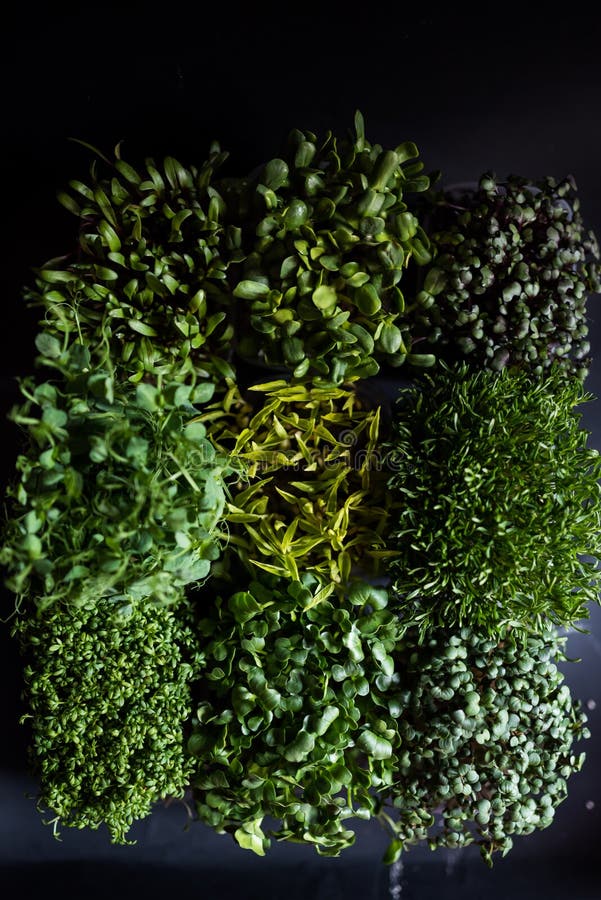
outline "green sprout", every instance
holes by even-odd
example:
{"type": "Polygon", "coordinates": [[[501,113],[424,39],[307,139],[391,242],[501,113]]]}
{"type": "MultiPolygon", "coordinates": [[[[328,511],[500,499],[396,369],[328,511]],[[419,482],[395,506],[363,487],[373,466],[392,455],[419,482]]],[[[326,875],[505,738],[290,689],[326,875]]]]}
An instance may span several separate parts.
{"type": "Polygon", "coordinates": [[[234,375],[227,361],[234,328],[228,317],[229,295],[226,279],[228,264],[240,258],[238,229],[224,226],[225,204],[213,182],[215,171],[227,156],[214,144],[209,159],[199,168],[186,168],[169,156],[161,166],[149,157],[140,172],[121,159],[119,146],[112,161],[100,154],[105,167],[102,177],[98,175],[96,161],[91,168],[89,185],[72,179],[69,192],[59,192],[59,201],[79,219],[78,252],[49,261],[37,270],[36,286],[25,293],[29,304],[44,309],[43,329],[62,343],[66,340],[83,342],[95,363],[112,365],[133,383],[161,376],[190,383],[198,374],[234,375]]]}
{"type": "Polygon", "coordinates": [[[400,684],[390,691],[390,711],[399,733],[391,763],[392,786],[380,794],[379,817],[393,838],[385,859],[390,863],[413,844],[427,841],[432,849],[443,847],[455,848],[477,843],[483,858],[491,866],[494,852],[509,853],[515,835],[525,835],[551,825],[557,807],[567,795],[567,778],[581,769],[585,755],[574,753],[573,742],[590,736],[585,715],[573,698],[554,660],[565,659],[561,651],[566,639],[549,630],[528,637],[526,644],[509,634],[492,638],[465,627],[459,631],[440,627],[421,639],[417,631],[407,633],[395,652],[400,684]]]}
{"type": "Polygon", "coordinates": [[[40,614],[28,608],[13,626],[24,656],[25,699],[29,710],[23,719],[30,722],[32,765],[40,784],[37,808],[50,815],[56,837],[61,826],[96,829],[105,823],[114,843],[128,843],[126,835],[134,821],[149,815],[156,801],[185,795],[194,763],[186,752],[185,726],[192,714],[190,683],[200,664],[194,633],[189,626],[191,612],[180,590],[179,601],[166,608],[146,603],[120,610],[108,599],[99,600],[94,608],[76,608],[59,604],[40,614]]]}
{"type": "Polygon", "coordinates": [[[450,361],[464,358],[476,366],[500,370],[504,368],[523,369],[540,376],[554,364],[584,380],[591,362],[586,307],[588,295],[601,290],[598,272],[599,248],[594,233],[584,227],[573,178],[558,181],[552,178],[532,183],[523,177],[511,176],[501,183],[491,172],[482,176],[477,189],[435,193],[429,228],[434,259],[425,277],[424,288],[434,300],[421,317],[425,345],[440,358],[450,361]]]}
{"type": "Polygon", "coordinates": [[[428,239],[405,197],[413,192],[426,190],[430,186],[414,144],[409,141],[389,150],[370,143],[365,139],[362,115],[356,113],[354,137],[340,140],[329,133],[321,144],[314,134],[292,131],[283,157],[271,160],[239,189],[243,197],[243,238],[245,257],[240,279],[232,291],[241,309],[237,349],[243,357],[289,368],[297,379],[308,375],[334,384],[378,373],[380,361],[397,367],[405,361],[417,365],[431,365],[433,357],[412,352],[410,326],[416,300],[404,297],[400,284],[404,271],[412,264],[422,265],[429,261],[428,239]]]}
{"type": "Polygon", "coordinates": [[[298,582],[262,575],[241,590],[203,597],[210,589],[204,588],[197,604],[201,617],[198,628],[204,663],[195,691],[196,708],[188,747],[197,764],[191,785],[199,819],[222,833],[231,833],[241,846],[263,856],[272,838],[312,844],[320,854],[336,856],[354,842],[355,834],[345,823],[350,818],[369,818],[374,806],[368,773],[356,761],[353,748],[358,745],[362,757],[366,754],[380,758],[393,749],[373,732],[375,715],[363,716],[358,701],[371,704],[371,692],[391,682],[392,652],[401,632],[395,617],[388,611],[386,590],[355,580],[343,598],[335,596],[333,583],[324,587],[313,575],[303,575],[298,582]],[[263,822],[266,817],[280,821],[272,828],[263,822]]]}
{"type": "Polygon", "coordinates": [[[272,574],[298,580],[301,573],[313,573],[342,586],[356,571],[375,573],[377,558],[386,552],[383,535],[387,519],[384,478],[375,465],[379,438],[380,408],[368,409],[358,393],[347,387],[312,386],[276,381],[251,387],[257,398],[255,407],[230,393],[200,415],[209,436],[222,454],[228,453],[242,474],[237,484],[232,484],[224,518],[230,529],[229,546],[256,567],[272,574]]]}
{"type": "Polygon", "coordinates": [[[596,564],[600,554],[601,515],[600,458],[596,450],[587,446],[588,433],[580,427],[577,406],[589,399],[579,380],[554,369],[544,381],[522,372],[475,371],[464,365],[454,369],[444,368],[400,393],[388,453],[390,501],[390,555],[388,561],[399,612],[408,626],[415,624],[425,631],[432,625],[469,625],[493,632],[508,624],[535,631],[553,624],[568,625],[588,616],[587,603],[598,602],[601,574],[596,564]]]}
{"type": "Polygon", "coordinates": [[[178,598],[184,585],[207,577],[225,539],[220,523],[225,507],[225,480],[231,471],[227,459],[216,454],[203,425],[193,420],[213,393],[213,383],[205,382],[192,387],[173,382],[162,385],[119,383],[110,369],[91,368],[90,352],[80,344],[72,344],[62,356],[55,338],[45,335],[40,344],[64,377],[63,384],[22,379],[21,386],[24,402],[13,410],[10,418],[24,429],[28,442],[17,460],[18,475],[7,491],[12,503],[10,516],[4,524],[0,561],[8,570],[7,585],[17,596],[17,604],[33,599],[40,608],[61,601],[77,605],[92,606],[105,597],[126,605],[146,599],[162,604],[178,598]]]}

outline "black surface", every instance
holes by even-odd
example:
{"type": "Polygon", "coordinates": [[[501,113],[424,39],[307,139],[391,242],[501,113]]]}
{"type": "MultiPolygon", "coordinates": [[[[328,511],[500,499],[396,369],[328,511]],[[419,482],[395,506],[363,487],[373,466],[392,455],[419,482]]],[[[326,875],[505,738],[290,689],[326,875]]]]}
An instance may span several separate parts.
{"type": "MultiPolygon", "coordinates": [[[[17,438],[3,416],[16,399],[14,376],[31,372],[36,318],[25,310],[19,295],[32,267],[71,248],[75,237],[74,220],[55,200],[55,192],[73,177],[85,177],[91,156],[68,137],[83,139],[108,152],[121,139],[126,160],[171,153],[187,164],[203,159],[213,138],[231,152],[230,170],[246,171],[275,154],[291,127],[342,132],[351,127],[354,109],[363,110],[368,138],[386,145],[414,139],[429,170],[442,169],[445,183],[471,181],[487,169],[532,177],[572,173],[578,182],[585,220],[601,234],[599,13],[567,5],[557,17],[511,4],[467,14],[456,3],[437,8],[378,3],[355,10],[343,4],[171,4],[156,12],[149,3],[73,4],[61,8],[14,6],[6,16],[3,54],[3,318],[0,370],[3,480],[12,468],[17,438]]],[[[171,894],[227,898],[365,898],[531,898],[586,900],[601,897],[598,840],[601,830],[601,613],[593,611],[591,636],[571,635],[569,650],[583,662],[564,665],[571,688],[584,701],[595,700],[584,771],[570,780],[570,794],[549,829],[517,841],[512,853],[489,873],[472,850],[437,853],[415,848],[405,856],[401,873],[379,864],[386,843],[377,825],[362,825],[355,846],[338,860],[319,859],[310,848],[277,845],[268,859],[257,859],[199,825],[184,833],[183,809],[162,809],[136,829],[136,847],[111,847],[104,833],[66,832],[57,843],[24,793],[36,787],[25,776],[25,737],[18,723],[21,669],[6,626],[0,629],[2,675],[0,765],[0,877],[16,877],[21,896],[160,896],[171,894]]],[[[601,297],[589,303],[594,363],[587,387],[601,398],[601,297]]],[[[592,432],[591,443],[601,450],[601,400],[584,408],[584,423],[592,432]]],[[[3,597],[3,611],[10,610],[10,597],[3,597]]]]}

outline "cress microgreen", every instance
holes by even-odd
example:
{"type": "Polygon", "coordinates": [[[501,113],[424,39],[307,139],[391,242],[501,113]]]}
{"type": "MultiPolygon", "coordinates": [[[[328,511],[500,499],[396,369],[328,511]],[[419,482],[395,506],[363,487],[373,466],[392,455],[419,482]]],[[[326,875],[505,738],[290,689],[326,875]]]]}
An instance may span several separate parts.
{"type": "Polygon", "coordinates": [[[388,451],[392,472],[388,482],[391,495],[389,568],[400,614],[407,625],[416,624],[424,631],[432,624],[477,626],[492,633],[508,623],[534,631],[552,624],[569,625],[588,616],[587,602],[598,602],[601,574],[596,562],[601,555],[601,463],[598,451],[588,445],[588,432],[581,427],[578,406],[590,398],[579,380],[555,368],[542,380],[525,372],[475,370],[464,364],[452,369],[444,367],[399,394],[388,451]]]}
{"type": "Polygon", "coordinates": [[[186,729],[192,710],[190,683],[200,664],[195,635],[189,626],[191,612],[180,588],[178,600],[166,608],[140,603],[126,610],[116,608],[110,600],[100,599],[93,608],[76,608],[59,603],[42,612],[30,609],[16,620],[14,628],[24,655],[25,696],[31,737],[30,753],[33,769],[39,781],[38,809],[50,819],[57,837],[62,827],[95,828],[106,824],[114,843],[128,843],[127,834],[134,821],[149,815],[155,802],[171,797],[181,797],[189,783],[193,763],[186,750],[186,729]]]}

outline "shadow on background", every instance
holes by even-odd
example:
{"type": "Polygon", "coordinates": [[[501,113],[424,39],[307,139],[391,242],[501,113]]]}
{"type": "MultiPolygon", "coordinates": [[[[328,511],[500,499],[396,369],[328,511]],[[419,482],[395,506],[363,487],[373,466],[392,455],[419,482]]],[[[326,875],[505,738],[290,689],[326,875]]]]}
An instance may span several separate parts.
{"type": "Polygon", "coordinates": [[[433,900],[442,896],[448,900],[524,900],[532,897],[577,900],[599,900],[598,882],[588,874],[577,871],[567,862],[560,873],[555,868],[542,875],[527,864],[478,873],[460,862],[450,873],[444,864],[416,865],[405,863],[401,874],[383,869],[374,873],[363,865],[350,863],[324,873],[307,866],[300,867],[271,865],[249,871],[239,867],[228,872],[217,866],[210,868],[144,866],[87,861],[81,862],[38,864],[0,868],[3,883],[24,886],[26,892],[19,891],[20,896],[31,897],[51,894],[70,900],[83,897],[87,900],[104,900],[108,896],[119,898],[142,896],[148,900],[163,900],[167,896],[190,896],[223,900],[335,900],[354,898],[364,900],[383,900],[386,896],[398,900],[433,900]]]}

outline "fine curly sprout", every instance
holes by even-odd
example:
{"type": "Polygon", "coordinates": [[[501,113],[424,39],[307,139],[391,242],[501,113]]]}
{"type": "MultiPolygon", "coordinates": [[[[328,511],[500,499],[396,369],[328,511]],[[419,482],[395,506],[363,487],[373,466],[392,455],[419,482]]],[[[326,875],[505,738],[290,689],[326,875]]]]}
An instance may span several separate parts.
{"type": "Polygon", "coordinates": [[[183,797],[192,772],[192,761],[186,750],[186,730],[192,711],[190,685],[200,666],[195,634],[190,627],[191,611],[181,590],[179,600],[168,607],[142,602],[125,611],[108,599],[100,600],[93,609],[55,604],[50,610],[19,617],[13,626],[25,659],[25,695],[29,708],[24,720],[30,721],[32,767],[39,781],[38,808],[50,818],[56,835],[61,827],[96,828],[106,824],[114,843],[128,843],[127,833],[134,822],[150,814],[155,803],[169,797],[183,797]]]}
{"type": "Polygon", "coordinates": [[[470,625],[493,633],[508,623],[533,632],[555,624],[570,625],[588,616],[588,603],[598,602],[601,574],[596,562],[601,554],[601,465],[598,451],[588,445],[588,434],[580,425],[579,405],[589,399],[579,380],[554,369],[542,380],[521,372],[476,371],[464,364],[451,369],[442,367],[419,383],[401,390],[393,419],[393,439],[388,443],[390,523],[388,539],[392,553],[387,559],[398,611],[407,625],[416,624],[424,632],[432,625],[470,625]]]}

